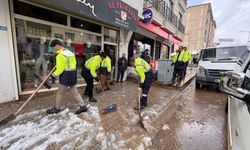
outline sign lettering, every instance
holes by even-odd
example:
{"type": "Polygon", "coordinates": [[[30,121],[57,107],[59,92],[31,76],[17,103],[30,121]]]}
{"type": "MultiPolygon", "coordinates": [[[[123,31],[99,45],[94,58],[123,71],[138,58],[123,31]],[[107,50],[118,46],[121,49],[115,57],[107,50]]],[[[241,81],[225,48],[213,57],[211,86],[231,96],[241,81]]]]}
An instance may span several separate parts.
{"type": "Polygon", "coordinates": [[[92,3],[87,3],[86,0],[75,0],[78,2],[83,4],[88,7],[92,9],[92,13],[96,18],[97,16],[95,13],[95,6],[93,5],[90,4],[92,3]]]}
{"type": "Polygon", "coordinates": [[[143,12],[142,17],[143,15],[143,20],[141,21],[145,24],[148,24],[152,22],[153,18],[153,13],[151,9],[145,9],[143,12]]]}

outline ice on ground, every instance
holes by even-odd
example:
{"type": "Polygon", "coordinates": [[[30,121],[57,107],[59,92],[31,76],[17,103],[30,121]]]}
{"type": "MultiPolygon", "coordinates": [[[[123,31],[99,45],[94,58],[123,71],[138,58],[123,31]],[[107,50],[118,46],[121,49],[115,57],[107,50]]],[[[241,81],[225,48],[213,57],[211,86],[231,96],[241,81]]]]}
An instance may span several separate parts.
{"type": "MultiPolygon", "coordinates": [[[[58,114],[52,115],[47,115],[44,109],[31,112],[20,115],[5,128],[0,131],[0,149],[16,150],[19,149],[32,149],[36,150],[55,149],[60,149],[64,150],[73,149],[90,149],[94,147],[98,149],[104,150],[115,149],[126,149],[129,143],[130,142],[137,138],[133,136],[132,137],[124,140],[122,134],[128,132],[132,129],[129,127],[124,127],[122,131],[116,134],[107,132],[105,131],[101,121],[98,108],[95,106],[90,106],[88,112],[79,115],[75,115],[72,111],[67,108],[58,114]]],[[[141,138],[141,145],[138,146],[137,149],[142,150],[146,148],[151,145],[151,138],[141,138]]],[[[134,118],[131,119],[136,122],[136,117],[138,120],[138,116],[131,112],[130,113],[134,118]]]]}
{"type": "Polygon", "coordinates": [[[143,140],[146,147],[148,147],[152,145],[152,139],[149,137],[144,137],[143,140]]]}
{"type": "Polygon", "coordinates": [[[170,130],[169,125],[165,124],[162,129],[165,130],[169,130],[169,128],[170,130]]]}
{"type": "MultiPolygon", "coordinates": [[[[95,125],[78,117],[67,108],[58,114],[54,115],[46,115],[44,109],[27,113],[20,115],[7,127],[0,131],[0,149],[7,149],[11,150],[22,149],[37,149],[42,150],[47,148],[51,145],[57,145],[57,148],[66,149],[70,146],[79,145],[86,148],[92,144],[95,140],[105,145],[101,145],[106,148],[106,144],[102,141],[105,141],[105,134],[101,125],[95,125]],[[100,138],[95,138],[97,134],[100,138]],[[80,142],[82,144],[77,144],[80,142]]],[[[100,118],[99,113],[97,107],[90,107],[89,111],[82,116],[86,115],[94,120],[100,122],[100,118]]]]}
{"type": "Polygon", "coordinates": [[[142,145],[144,144],[140,144],[137,148],[136,150],[145,150],[144,146],[142,145]]]}

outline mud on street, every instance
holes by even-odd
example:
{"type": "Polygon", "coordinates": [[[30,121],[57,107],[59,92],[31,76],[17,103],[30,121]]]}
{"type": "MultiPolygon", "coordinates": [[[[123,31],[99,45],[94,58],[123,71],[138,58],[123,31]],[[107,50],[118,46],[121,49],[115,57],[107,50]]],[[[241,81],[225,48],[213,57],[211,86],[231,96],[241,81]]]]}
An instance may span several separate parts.
{"type": "MultiPolygon", "coordinates": [[[[141,150],[145,149],[166,150],[185,149],[189,150],[198,149],[214,149],[219,150],[226,149],[227,141],[226,116],[224,112],[224,108],[226,101],[226,95],[210,90],[196,90],[193,82],[182,90],[171,87],[164,87],[153,84],[149,97],[149,105],[147,109],[143,110],[142,116],[149,120],[150,128],[155,129],[150,132],[143,129],[138,124],[139,117],[133,109],[136,103],[136,90],[137,84],[129,81],[122,84],[115,84],[110,91],[96,95],[99,103],[89,103],[89,112],[79,115],[75,115],[74,112],[77,108],[76,102],[70,98],[70,94],[66,93],[63,102],[64,108],[62,112],[56,115],[46,115],[45,110],[50,107],[55,103],[53,93],[47,94],[40,94],[34,98],[17,118],[6,126],[0,128],[0,149],[66,149],[91,149],[96,150],[102,149],[106,150],[121,149],[141,150]],[[118,106],[118,111],[104,115],[99,113],[99,109],[111,103],[116,103],[118,106]]],[[[15,111],[24,101],[17,102],[0,105],[1,110],[0,117],[15,111]]],[[[83,93],[83,89],[79,88],[80,93],[83,93]]]]}
{"type": "Polygon", "coordinates": [[[224,110],[227,100],[227,96],[224,94],[213,89],[195,89],[194,82],[189,85],[188,90],[179,98],[182,99],[182,107],[172,115],[172,117],[166,122],[161,131],[160,130],[153,140],[153,145],[150,147],[153,149],[166,150],[164,149],[177,150],[197,150],[201,149],[206,150],[222,150],[227,149],[227,115],[224,110]]]}

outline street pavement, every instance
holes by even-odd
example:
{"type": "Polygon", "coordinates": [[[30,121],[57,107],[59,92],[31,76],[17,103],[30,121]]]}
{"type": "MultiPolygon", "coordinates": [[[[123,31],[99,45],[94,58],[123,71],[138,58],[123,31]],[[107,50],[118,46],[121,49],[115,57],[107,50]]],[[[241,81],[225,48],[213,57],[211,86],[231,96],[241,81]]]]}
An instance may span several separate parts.
{"type": "Polygon", "coordinates": [[[197,150],[201,149],[206,150],[227,150],[227,114],[223,111],[226,105],[227,97],[224,93],[219,92],[212,88],[203,90],[195,89],[194,81],[192,82],[179,99],[182,99],[182,107],[172,115],[170,119],[165,123],[161,131],[159,131],[155,137],[152,142],[153,143],[151,147],[152,149],[163,150],[167,149],[172,150],[197,150]]]}
{"type": "MultiPolygon", "coordinates": [[[[132,108],[136,105],[137,89],[137,84],[132,81],[128,81],[123,83],[116,83],[110,91],[94,95],[98,99],[97,103],[88,103],[89,111],[78,115],[74,114],[78,107],[76,102],[69,93],[65,93],[63,100],[62,112],[56,115],[47,115],[45,112],[46,109],[53,106],[55,102],[55,92],[49,93],[41,93],[32,100],[18,117],[7,125],[0,127],[0,149],[82,149],[91,149],[95,150],[104,149],[129,149],[133,150],[154,149],[194,149],[198,146],[206,146],[205,148],[210,149],[210,144],[218,145],[212,148],[224,149],[222,147],[226,144],[224,140],[225,126],[224,118],[222,110],[225,100],[213,92],[207,93],[205,91],[196,91],[193,82],[189,85],[181,89],[174,87],[164,86],[153,83],[149,96],[148,107],[142,111],[144,122],[146,129],[143,129],[138,122],[139,118],[137,112],[132,108]],[[118,110],[114,112],[106,114],[101,114],[98,110],[110,104],[117,104],[118,110]],[[203,144],[196,141],[203,138],[202,132],[206,138],[202,139],[203,144]],[[190,132],[184,132],[179,128],[184,128],[190,132]],[[210,136],[207,133],[217,133],[210,136]],[[197,96],[201,92],[201,98],[197,96]],[[195,112],[196,117],[192,117],[195,112]],[[200,135],[195,138],[195,134],[200,135]],[[216,140],[218,144],[212,142],[216,140]],[[191,132],[193,130],[198,132],[191,132]]],[[[0,105],[0,118],[16,110],[24,101],[0,105]]],[[[80,88],[78,92],[83,93],[84,88],[80,88]]]]}

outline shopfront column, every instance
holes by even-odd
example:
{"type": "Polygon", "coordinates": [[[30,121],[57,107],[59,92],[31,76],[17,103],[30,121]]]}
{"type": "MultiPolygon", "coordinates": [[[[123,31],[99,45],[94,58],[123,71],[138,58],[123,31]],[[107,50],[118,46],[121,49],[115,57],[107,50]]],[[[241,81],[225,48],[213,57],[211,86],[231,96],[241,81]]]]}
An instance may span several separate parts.
{"type": "Polygon", "coordinates": [[[9,3],[8,0],[1,0],[0,3],[0,39],[1,43],[0,50],[0,86],[1,84],[0,93],[0,103],[6,102],[9,101],[17,100],[18,98],[17,82],[16,75],[14,55],[13,47],[12,34],[10,19],[9,3]]]}

